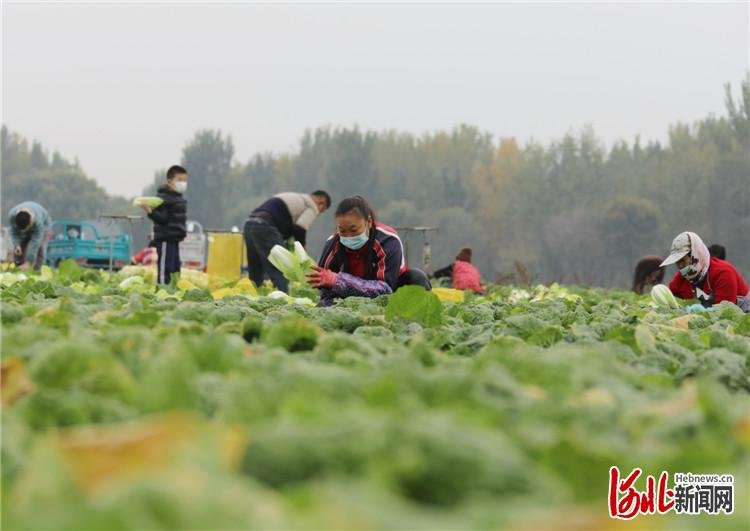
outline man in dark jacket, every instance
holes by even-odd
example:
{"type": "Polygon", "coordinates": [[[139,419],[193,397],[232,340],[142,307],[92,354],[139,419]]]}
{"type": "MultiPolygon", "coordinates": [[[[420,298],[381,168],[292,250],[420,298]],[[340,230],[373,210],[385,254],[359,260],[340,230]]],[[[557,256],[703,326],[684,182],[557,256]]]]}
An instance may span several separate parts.
{"type": "Polygon", "coordinates": [[[278,194],[266,201],[252,212],[244,227],[244,232],[248,261],[249,277],[256,285],[260,285],[265,277],[269,278],[277,289],[286,292],[288,288],[288,282],[280,272],[267,260],[271,250],[275,245],[285,245],[285,241],[292,237],[305,247],[307,231],[318,216],[330,207],[331,199],[327,192],[320,190],[308,194],[288,192],[278,194]]]}
{"type": "Polygon", "coordinates": [[[167,183],[158,189],[157,196],[164,201],[159,207],[152,208],[145,204],[141,206],[146,212],[154,224],[154,240],[156,245],[158,258],[157,263],[158,273],[157,280],[158,284],[170,284],[172,273],[179,273],[181,264],[179,253],[179,243],[186,237],[187,231],[186,225],[187,217],[187,202],[183,194],[187,189],[188,174],[186,169],[175,164],[167,171],[167,183]]]}

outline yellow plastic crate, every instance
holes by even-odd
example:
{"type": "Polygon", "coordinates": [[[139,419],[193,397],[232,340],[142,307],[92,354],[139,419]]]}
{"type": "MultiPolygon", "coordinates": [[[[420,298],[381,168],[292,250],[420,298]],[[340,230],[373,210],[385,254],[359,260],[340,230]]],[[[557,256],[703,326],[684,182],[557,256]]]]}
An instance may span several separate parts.
{"type": "Polygon", "coordinates": [[[240,278],[242,268],[246,260],[246,254],[243,235],[239,233],[222,233],[208,232],[208,249],[207,268],[206,270],[210,278],[219,278],[225,280],[234,280],[240,278]]]}
{"type": "Polygon", "coordinates": [[[432,290],[438,297],[441,301],[446,302],[452,302],[459,303],[464,301],[465,295],[464,291],[454,289],[450,288],[433,288],[432,290]]]}

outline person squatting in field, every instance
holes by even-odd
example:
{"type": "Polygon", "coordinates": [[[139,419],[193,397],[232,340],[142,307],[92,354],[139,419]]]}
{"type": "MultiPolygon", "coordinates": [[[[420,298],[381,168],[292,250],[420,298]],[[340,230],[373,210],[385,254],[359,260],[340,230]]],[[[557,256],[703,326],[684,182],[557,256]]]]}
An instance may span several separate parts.
{"type": "Polygon", "coordinates": [[[166,177],[167,183],[158,189],[157,196],[164,201],[160,206],[153,208],[145,204],[140,205],[154,224],[154,240],[157,251],[157,267],[158,271],[157,280],[158,284],[169,284],[173,273],[179,273],[181,266],[179,251],[179,243],[187,236],[187,201],[183,194],[187,191],[188,171],[181,166],[174,165],[168,169],[166,177]]]}
{"type": "Polygon", "coordinates": [[[661,266],[662,258],[658,256],[645,256],[638,261],[635,270],[632,290],[638,294],[648,293],[656,284],[661,284],[664,278],[666,268],[661,266]]]}
{"type": "Polygon", "coordinates": [[[13,207],[9,213],[11,243],[12,241],[15,265],[25,269],[31,267],[38,271],[46,260],[46,248],[51,231],[51,218],[46,209],[36,202],[30,201],[25,201],[13,207]]]}
{"type": "Polygon", "coordinates": [[[481,286],[481,276],[479,271],[472,263],[472,249],[467,247],[461,249],[452,264],[434,272],[433,278],[440,278],[451,277],[451,288],[461,290],[471,290],[478,294],[483,294],[483,289],[481,286]]]}
{"type": "Polygon", "coordinates": [[[669,255],[659,266],[666,266],[675,263],[678,270],[668,285],[674,296],[684,299],[697,299],[701,303],[688,307],[688,312],[710,307],[726,300],[737,305],[745,312],[750,312],[750,287],[731,263],[711,256],[708,249],[700,237],[692,232],[682,232],[673,241],[669,255]]]}
{"type": "Polygon", "coordinates": [[[331,306],[335,299],[353,296],[372,297],[392,293],[402,285],[419,285],[429,290],[431,285],[425,273],[421,270],[408,268],[404,256],[403,246],[399,236],[394,229],[378,221],[369,203],[361,195],[342,199],[335,212],[337,230],[326,241],[319,263],[308,276],[309,283],[320,290],[320,306],[331,306]]]}
{"type": "Polygon", "coordinates": [[[288,292],[288,281],[279,270],[274,267],[268,258],[274,245],[286,246],[286,240],[292,237],[306,247],[306,234],[315,220],[331,206],[331,198],[327,192],[319,190],[308,194],[289,192],[277,194],[263,203],[251,213],[244,226],[244,237],[246,245],[249,277],[257,287],[261,285],[265,277],[269,278],[277,290],[288,292]]]}
{"type": "Polygon", "coordinates": [[[158,255],[157,244],[154,240],[153,234],[149,234],[149,240],[148,244],[131,258],[131,262],[136,265],[150,266],[156,264],[158,261],[158,255]]]}

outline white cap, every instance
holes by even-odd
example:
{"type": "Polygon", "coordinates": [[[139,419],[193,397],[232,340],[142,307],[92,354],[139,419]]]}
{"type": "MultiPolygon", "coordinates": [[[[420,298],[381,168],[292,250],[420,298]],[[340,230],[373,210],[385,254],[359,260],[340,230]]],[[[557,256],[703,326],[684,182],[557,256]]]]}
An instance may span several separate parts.
{"type": "Polygon", "coordinates": [[[671,247],[669,256],[659,265],[662,267],[673,264],[691,252],[691,244],[690,237],[688,232],[682,232],[673,241],[671,247]]]}

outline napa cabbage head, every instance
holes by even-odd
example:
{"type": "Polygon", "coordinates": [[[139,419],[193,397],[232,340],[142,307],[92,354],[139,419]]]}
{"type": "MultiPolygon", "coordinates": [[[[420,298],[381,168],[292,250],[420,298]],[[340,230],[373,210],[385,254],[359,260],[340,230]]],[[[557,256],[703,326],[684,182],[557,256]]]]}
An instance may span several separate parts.
{"type": "Polygon", "coordinates": [[[294,253],[280,245],[275,245],[271,250],[269,257],[269,261],[289,280],[295,282],[306,282],[305,274],[311,271],[314,262],[307,254],[304,248],[299,242],[295,242],[294,249],[294,253]]]}

